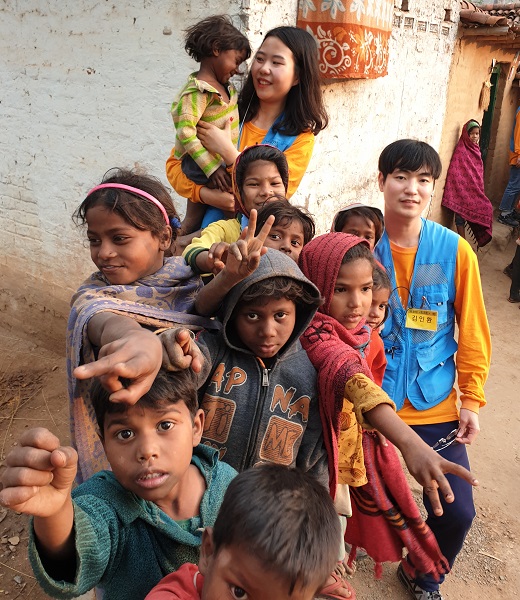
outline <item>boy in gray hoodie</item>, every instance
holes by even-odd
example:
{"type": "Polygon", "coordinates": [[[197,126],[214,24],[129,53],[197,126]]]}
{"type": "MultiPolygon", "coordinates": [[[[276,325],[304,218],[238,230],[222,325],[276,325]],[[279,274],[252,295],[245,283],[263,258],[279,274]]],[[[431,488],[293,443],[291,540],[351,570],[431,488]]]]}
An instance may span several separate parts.
{"type": "MultiPolygon", "coordinates": [[[[316,384],[316,372],[299,341],[321,302],[319,291],[302,273],[294,261],[279,251],[269,249],[260,259],[258,268],[232,288],[225,297],[221,310],[222,331],[213,334],[207,330],[199,334],[196,341],[205,358],[198,376],[200,406],[206,414],[202,442],[220,451],[220,458],[240,472],[259,463],[270,462],[309,471],[326,486],[328,482],[327,457],[323,442],[316,384]]],[[[177,339],[181,330],[169,330],[168,334],[177,339]]]]}

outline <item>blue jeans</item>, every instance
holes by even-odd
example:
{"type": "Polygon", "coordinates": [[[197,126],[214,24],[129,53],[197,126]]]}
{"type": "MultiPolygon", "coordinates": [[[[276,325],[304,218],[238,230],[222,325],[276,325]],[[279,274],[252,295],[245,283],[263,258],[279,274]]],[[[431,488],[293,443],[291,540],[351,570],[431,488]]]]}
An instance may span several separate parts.
{"type": "MultiPolygon", "coordinates": [[[[433,532],[442,553],[448,561],[451,568],[458,554],[462,548],[465,538],[471,526],[475,513],[472,490],[472,486],[464,480],[454,475],[446,474],[455,497],[454,503],[447,504],[440,494],[443,511],[443,515],[439,517],[433,514],[431,504],[427,496],[423,494],[423,502],[428,514],[426,522],[433,532]]],[[[450,433],[454,429],[458,428],[458,421],[427,425],[410,426],[431,447],[436,441],[450,433]]],[[[439,452],[445,459],[461,465],[469,470],[469,462],[465,445],[456,442],[439,452]]],[[[444,575],[438,582],[430,575],[426,574],[414,580],[417,585],[426,591],[436,591],[444,580],[444,575]]]]}
{"type": "Polygon", "coordinates": [[[502,213],[508,214],[512,212],[515,207],[515,203],[517,198],[520,193],[520,168],[518,167],[510,166],[510,173],[509,180],[503,195],[499,208],[502,213]]]}

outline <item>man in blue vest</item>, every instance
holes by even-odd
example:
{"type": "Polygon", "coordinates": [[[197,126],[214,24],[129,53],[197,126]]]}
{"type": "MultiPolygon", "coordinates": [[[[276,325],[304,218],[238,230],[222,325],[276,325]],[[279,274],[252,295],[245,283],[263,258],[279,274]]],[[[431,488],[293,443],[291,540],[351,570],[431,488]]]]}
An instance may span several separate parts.
{"type": "MultiPolygon", "coordinates": [[[[482,294],[478,264],[475,254],[467,242],[452,231],[421,217],[431,198],[436,180],[442,171],[438,153],[427,143],[405,139],[392,143],[383,150],[379,160],[379,186],[384,195],[385,211],[385,231],[374,252],[391,278],[393,291],[389,300],[390,314],[382,333],[388,363],[382,386],[396,404],[399,414],[423,439],[447,459],[470,468],[465,445],[473,443],[479,431],[479,409],[486,403],[483,388],[489,369],[491,349],[490,334],[482,294]],[[454,387],[455,378],[459,387],[461,408],[459,412],[457,392],[454,387]],[[455,336],[455,323],[459,330],[457,342],[455,336]]],[[[475,515],[471,485],[460,478],[446,475],[456,498],[442,499],[442,514],[433,511],[425,494],[424,503],[429,515],[427,522],[435,534],[441,550],[452,567],[475,515]]],[[[442,600],[439,583],[428,573],[413,579],[407,563],[403,561],[397,570],[399,578],[416,600],[442,600]]]]}

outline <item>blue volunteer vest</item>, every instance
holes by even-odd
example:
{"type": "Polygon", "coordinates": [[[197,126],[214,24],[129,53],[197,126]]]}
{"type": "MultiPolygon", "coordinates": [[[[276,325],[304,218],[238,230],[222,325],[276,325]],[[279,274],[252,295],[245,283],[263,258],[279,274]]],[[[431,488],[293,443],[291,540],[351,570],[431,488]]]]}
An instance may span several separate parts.
{"type": "Polygon", "coordinates": [[[406,397],[417,410],[429,409],[446,399],[453,387],[456,373],[454,355],[458,347],[454,338],[455,320],[454,304],[455,296],[455,274],[459,237],[456,233],[436,223],[422,219],[422,227],[409,290],[408,308],[418,308],[437,311],[438,321],[436,332],[405,328],[406,311],[401,302],[396,287],[395,271],[388,236],[385,232],[375,249],[376,258],[382,263],[392,282],[392,293],[389,300],[390,316],[386,322],[382,334],[386,357],[388,362],[382,386],[395,403],[398,410],[402,408],[406,397]]]}

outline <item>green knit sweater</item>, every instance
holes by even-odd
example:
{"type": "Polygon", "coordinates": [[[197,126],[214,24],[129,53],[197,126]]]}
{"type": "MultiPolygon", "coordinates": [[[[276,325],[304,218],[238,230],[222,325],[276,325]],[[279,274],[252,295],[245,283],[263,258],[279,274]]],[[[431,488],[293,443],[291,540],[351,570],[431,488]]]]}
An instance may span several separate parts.
{"type": "Polygon", "coordinates": [[[109,471],[100,472],[74,490],[73,494],[75,539],[77,556],[74,582],[59,581],[51,578],[42,565],[32,529],[29,542],[29,556],[34,573],[42,589],[51,597],[67,599],[77,597],[96,587],[104,589],[104,600],[142,600],[151,589],[160,579],[186,562],[198,563],[203,528],[213,525],[229,482],[235,477],[236,471],[228,465],[217,460],[218,453],[207,446],[200,445],[195,448],[192,463],[198,467],[206,480],[207,488],[202,498],[199,516],[191,519],[187,528],[182,527],[151,502],[146,501],[123,488],[109,471]]]}

